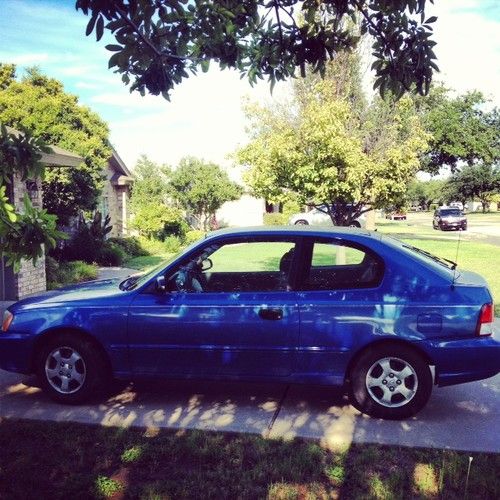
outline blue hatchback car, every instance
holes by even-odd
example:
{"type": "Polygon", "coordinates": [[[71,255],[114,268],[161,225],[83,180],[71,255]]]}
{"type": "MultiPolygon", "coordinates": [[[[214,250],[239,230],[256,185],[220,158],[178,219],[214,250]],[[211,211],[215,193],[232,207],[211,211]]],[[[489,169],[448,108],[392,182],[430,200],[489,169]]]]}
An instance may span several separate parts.
{"type": "Polygon", "coordinates": [[[478,274],[456,270],[454,264],[379,233],[347,228],[265,227],[216,231],[193,245],[171,261],[146,274],[119,280],[94,281],[20,300],[5,313],[0,340],[0,367],[9,371],[38,374],[44,389],[58,402],[81,403],[112,378],[126,379],[152,377],[281,381],[346,386],[353,404],[365,414],[398,420],[415,414],[427,403],[433,384],[443,386],[492,377],[500,371],[500,344],[492,335],[493,303],[487,284],[478,274]]]}

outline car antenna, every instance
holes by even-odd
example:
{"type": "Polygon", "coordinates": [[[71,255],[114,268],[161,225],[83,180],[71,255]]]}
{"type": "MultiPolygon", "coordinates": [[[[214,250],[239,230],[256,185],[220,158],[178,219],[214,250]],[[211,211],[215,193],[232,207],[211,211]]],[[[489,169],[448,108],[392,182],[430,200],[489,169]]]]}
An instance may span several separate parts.
{"type": "Polygon", "coordinates": [[[451,288],[454,289],[456,279],[457,279],[458,275],[457,266],[458,266],[458,262],[459,248],[461,240],[461,235],[462,231],[463,230],[459,229],[458,234],[457,247],[456,252],[455,263],[452,269],[453,269],[453,277],[452,281],[451,288]]]}

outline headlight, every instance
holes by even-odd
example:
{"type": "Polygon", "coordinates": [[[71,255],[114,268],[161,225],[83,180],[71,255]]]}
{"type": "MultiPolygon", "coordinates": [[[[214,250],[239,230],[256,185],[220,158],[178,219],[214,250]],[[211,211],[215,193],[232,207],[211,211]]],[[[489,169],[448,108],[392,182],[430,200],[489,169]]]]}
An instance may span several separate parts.
{"type": "Polygon", "coordinates": [[[4,332],[6,332],[10,326],[14,318],[14,316],[10,311],[6,310],[3,315],[2,330],[4,332]]]}

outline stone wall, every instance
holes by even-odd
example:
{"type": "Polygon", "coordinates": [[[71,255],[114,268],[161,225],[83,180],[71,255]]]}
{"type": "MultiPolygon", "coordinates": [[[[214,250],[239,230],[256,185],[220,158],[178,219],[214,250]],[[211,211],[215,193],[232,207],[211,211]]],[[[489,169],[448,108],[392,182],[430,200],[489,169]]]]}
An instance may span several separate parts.
{"type": "MultiPolygon", "coordinates": [[[[31,261],[22,261],[19,273],[14,273],[12,281],[13,289],[8,291],[9,295],[13,297],[12,300],[20,299],[28,295],[47,290],[46,289],[45,257],[41,257],[35,266],[31,261]]],[[[28,194],[34,207],[42,208],[42,189],[41,180],[25,182],[16,174],[14,178],[12,194],[12,199],[16,208],[22,213],[24,209],[24,195],[28,194]]]]}

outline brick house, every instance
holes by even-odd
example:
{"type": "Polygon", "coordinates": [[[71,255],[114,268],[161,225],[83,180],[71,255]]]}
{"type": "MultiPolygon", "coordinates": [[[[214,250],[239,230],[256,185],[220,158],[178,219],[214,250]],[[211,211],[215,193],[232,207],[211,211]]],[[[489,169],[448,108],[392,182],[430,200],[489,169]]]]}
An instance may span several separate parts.
{"type": "Polygon", "coordinates": [[[128,204],[134,179],[131,173],[116,151],[113,148],[111,158],[109,159],[105,174],[106,174],[106,182],[103,191],[100,206],[100,210],[103,216],[109,215],[111,220],[112,230],[109,236],[118,237],[124,237],[129,235],[128,221],[130,216],[128,208],[128,204]]]}
{"type": "MultiPolygon", "coordinates": [[[[7,266],[4,260],[0,259],[0,301],[17,300],[31,294],[47,290],[46,289],[45,258],[40,258],[35,266],[31,261],[22,261],[19,273],[14,273],[11,267],[7,266]]],[[[31,200],[34,207],[42,208],[42,190],[41,179],[22,181],[16,173],[9,187],[9,197],[18,211],[22,211],[24,206],[24,195],[27,194],[31,200]]],[[[51,152],[42,154],[41,162],[48,168],[55,166],[60,167],[76,167],[84,160],[75,154],[55,146],[50,146],[51,152]]]]}

